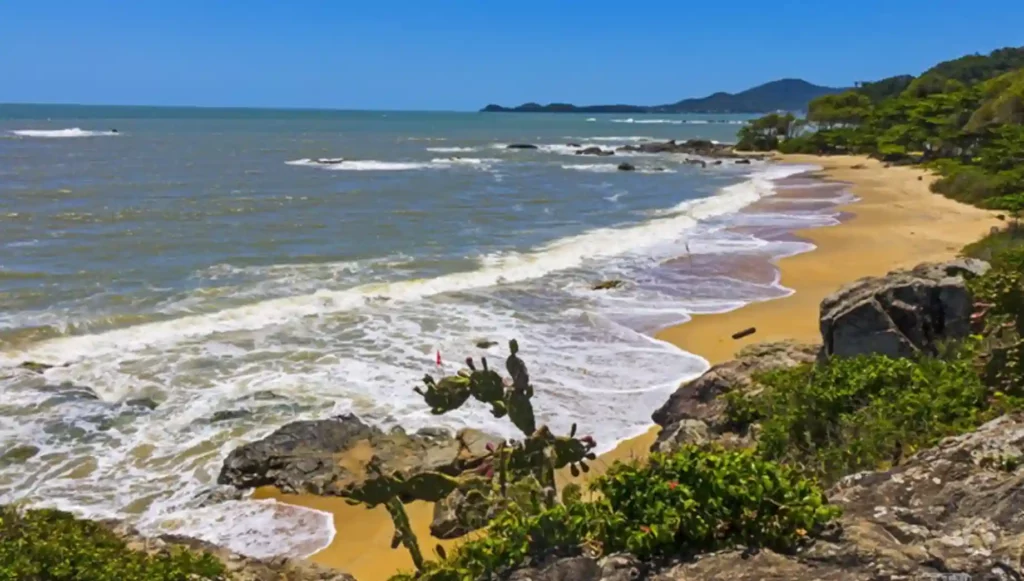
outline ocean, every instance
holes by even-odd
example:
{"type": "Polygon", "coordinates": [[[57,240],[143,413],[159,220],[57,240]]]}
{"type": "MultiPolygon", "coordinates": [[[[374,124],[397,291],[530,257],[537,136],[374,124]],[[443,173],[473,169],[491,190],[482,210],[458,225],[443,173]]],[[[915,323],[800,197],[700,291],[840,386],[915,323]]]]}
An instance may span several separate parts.
{"type": "Polygon", "coordinates": [[[796,228],[835,224],[838,204],[851,200],[841,188],[822,189],[796,175],[811,167],[725,163],[702,168],[677,155],[578,156],[568,143],[609,148],[651,140],[702,138],[730,143],[747,116],[655,116],[169,109],[129,107],[0,106],[0,450],[29,452],[0,460],[0,503],[19,501],[65,509],[87,517],[132,519],[144,530],[192,534],[251,555],[306,554],[330,540],[329,517],[265,502],[241,501],[201,508],[196,497],[213,484],[227,452],[290,422],[351,412],[382,427],[471,426],[512,437],[508,425],[477,404],[445,416],[431,416],[413,389],[441,352],[445,371],[454,372],[466,356],[505,357],[507,340],[517,338],[534,380],[538,415],[558,432],[576,422],[606,450],[649,427],[651,414],[681,381],[706,371],[707,361],[653,338],[657,329],[787,294],[770,261],[814,248],[787,233],[796,228]],[[57,366],[42,375],[17,367],[27,360],[57,366]],[[623,288],[594,292],[591,285],[605,279],[625,280],[623,288]],[[537,150],[507,150],[512,143],[536,144],[537,150]],[[623,160],[635,165],[636,172],[616,171],[623,160]],[[777,197],[783,189],[811,194],[777,197]]]}

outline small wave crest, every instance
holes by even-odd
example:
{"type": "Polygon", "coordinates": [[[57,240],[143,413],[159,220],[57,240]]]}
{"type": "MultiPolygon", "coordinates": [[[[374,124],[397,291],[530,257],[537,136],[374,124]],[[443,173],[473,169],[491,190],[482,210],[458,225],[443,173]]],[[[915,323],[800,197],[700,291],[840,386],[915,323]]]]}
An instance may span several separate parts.
{"type": "Polygon", "coordinates": [[[345,290],[322,290],[309,294],[268,300],[207,314],[193,315],[118,329],[92,335],[65,337],[37,344],[30,351],[19,356],[21,360],[61,361],[78,360],[103,352],[115,352],[186,341],[197,337],[227,332],[255,330],[304,318],[348,311],[381,301],[415,301],[441,294],[533,280],[557,271],[580,267],[585,261],[616,256],[675,238],[704,219],[734,212],[773,192],[771,181],[806,171],[808,166],[780,166],[767,168],[747,181],[725,188],[718,195],[688,201],[653,215],[651,219],[638,225],[600,228],[552,242],[531,252],[510,255],[499,264],[487,263],[479,270],[453,273],[431,278],[366,284],[345,290]]]}
{"type": "Polygon", "coordinates": [[[614,123],[639,124],[666,124],[679,125],[684,124],[684,120],[662,119],[641,119],[627,118],[625,119],[614,119],[610,121],[614,123]]]}
{"type": "Polygon", "coordinates": [[[450,168],[457,165],[483,166],[502,161],[497,159],[481,158],[454,158],[435,158],[428,162],[361,160],[348,160],[340,158],[329,158],[313,159],[305,158],[284,162],[288,165],[310,167],[334,171],[386,172],[391,171],[407,171],[450,168]]]}
{"type": "Polygon", "coordinates": [[[428,151],[438,153],[451,153],[470,152],[474,152],[478,149],[474,147],[429,147],[425,149],[428,151]]]}
{"type": "Polygon", "coordinates": [[[77,127],[57,130],[26,129],[24,130],[11,130],[10,133],[22,137],[45,138],[70,138],[85,137],[108,136],[116,136],[121,135],[116,131],[100,131],[86,130],[77,127]]]}

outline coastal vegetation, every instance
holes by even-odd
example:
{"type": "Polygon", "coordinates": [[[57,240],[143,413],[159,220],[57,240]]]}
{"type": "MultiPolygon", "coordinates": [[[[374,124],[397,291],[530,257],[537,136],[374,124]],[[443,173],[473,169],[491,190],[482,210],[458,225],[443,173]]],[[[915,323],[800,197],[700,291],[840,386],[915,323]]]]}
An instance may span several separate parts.
{"type": "Polygon", "coordinates": [[[971,55],[936,65],[918,77],[901,76],[863,84],[845,92],[820,96],[809,103],[806,119],[799,120],[776,115],[757,120],[740,130],[738,150],[777,150],[784,153],[839,154],[866,154],[894,164],[920,163],[936,171],[940,177],[932,189],[957,200],[988,208],[1019,212],[1024,208],[1024,48],[1003,48],[986,55],[971,55]]]}
{"type": "Polygon", "coordinates": [[[1013,225],[965,248],[966,254],[989,259],[991,270],[968,282],[977,305],[975,316],[976,334],[961,343],[944,345],[939,353],[898,359],[876,354],[847,358],[833,357],[824,362],[774,370],[756,376],[760,389],[753,393],[736,391],[726,394],[728,420],[738,429],[758,426],[757,452],[763,458],[801,467],[828,482],[850,473],[894,466],[919,450],[930,447],[944,437],[967,432],[1004,413],[1024,408],[1024,267],[1024,234],[1013,225]]]}
{"type": "Polygon", "coordinates": [[[221,562],[209,555],[181,550],[163,554],[153,554],[129,548],[125,541],[99,523],[78,519],[67,513],[55,510],[20,510],[13,506],[0,507],[0,581],[211,581],[225,578],[225,569],[221,562]]]}
{"type": "MultiPolygon", "coordinates": [[[[970,255],[983,255],[992,262],[990,271],[968,282],[980,308],[974,321],[975,334],[962,341],[941,345],[939,351],[901,359],[877,354],[829,359],[756,375],[757,390],[726,393],[726,418],[733,428],[754,434],[750,448],[726,449],[717,444],[687,444],[640,462],[618,463],[589,483],[589,495],[575,485],[565,486],[558,502],[550,488],[530,486],[531,492],[506,502],[486,527],[486,535],[466,541],[448,553],[438,548],[439,560],[424,563],[418,572],[399,579],[463,580],[495,578],[515,568],[579,554],[602,555],[625,551],[645,560],[684,557],[738,545],[787,552],[814,538],[839,516],[839,508],[829,504],[820,485],[863,470],[885,469],[902,464],[916,452],[934,445],[944,437],[963,434],[1000,415],[1024,408],[1024,369],[1020,364],[1024,307],[1024,238],[1013,224],[964,250],[970,255]]],[[[999,465],[1011,471],[1013,458],[999,465]]]]}

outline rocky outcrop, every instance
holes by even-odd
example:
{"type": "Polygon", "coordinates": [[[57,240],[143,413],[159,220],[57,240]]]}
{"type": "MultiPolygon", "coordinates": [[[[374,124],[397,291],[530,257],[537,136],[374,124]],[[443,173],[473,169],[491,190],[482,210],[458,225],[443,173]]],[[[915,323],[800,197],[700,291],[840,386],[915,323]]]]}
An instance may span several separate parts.
{"type": "Polygon", "coordinates": [[[820,347],[789,342],[776,342],[751,345],[741,350],[736,359],[714,366],[701,376],[684,384],[673,393],[665,404],[653,413],[652,420],[662,428],[651,450],[666,452],[686,443],[695,443],[708,440],[713,434],[721,434],[731,428],[725,423],[724,415],[726,403],[719,397],[733,390],[754,390],[753,375],[774,369],[793,366],[814,361],[820,347]]]}
{"type": "Polygon", "coordinates": [[[617,170],[622,171],[635,171],[636,167],[632,164],[624,162],[625,163],[622,163],[617,166],[617,170]]]}
{"type": "Polygon", "coordinates": [[[510,144],[506,146],[506,149],[530,150],[534,150],[538,149],[538,146],[533,144],[510,144]]]}
{"type": "Polygon", "coordinates": [[[102,523],[124,540],[129,549],[154,554],[167,554],[184,549],[195,552],[208,553],[223,563],[231,581],[355,581],[354,577],[338,570],[326,568],[302,559],[277,558],[269,560],[256,559],[234,553],[227,549],[193,538],[174,535],[165,535],[157,537],[144,537],[133,528],[125,523],[116,521],[102,523]]]}
{"type": "Polygon", "coordinates": [[[716,143],[708,140],[692,139],[681,143],[674,140],[663,142],[647,142],[634,145],[625,145],[617,148],[618,151],[634,152],[652,154],[682,154],[694,156],[714,158],[728,158],[742,160],[759,159],[764,158],[760,156],[741,155],[734,152],[731,145],[716,143]]]}
{"type": "Polygon", "coordinates": [[[852,356],[874,353],[897,357],[911,356],[919,352],[935,353],[937,344],[946,340],[963,338],[969,335],[972,298],[964,280],[979,275],[988,270],[988,264],[974,259],[962,259],[939,264],[923,264],[908,271],[895,271],[883,277],[863,279],[844,287],[824,300],[821,305],[819,322],[825,355],[852,356]]]}
{"type": "Polygon", "coordinates": [[[386,432],[368,425],[351,414],[331,419],[295,422],[284,426],[261,440],[244,445],[231,452],[223,465],[217,482],[243,489],[271,485],[287,493],[302,492],[323,495],[338,495],[346,484],[363,480],[366,476],[366,463],[375,456],[385,472],[397,470],[410,474],[430,470],[455,475],[473,468],[483,454],[488,443],[498,443],[498,439],[473,430],[465,430],[456,435],[442,429],[425,429],[410,435],[399,429],[386,432]]]}
{"type": "Polygon", "coordinates": [[[587,147],[576,151],[575,154],[578,155],[586,155],[607,156],[611,156],[615,155],[615,152],[611,150],[605,150],[600,147],[591,146],[593,147],[587,147]]]}

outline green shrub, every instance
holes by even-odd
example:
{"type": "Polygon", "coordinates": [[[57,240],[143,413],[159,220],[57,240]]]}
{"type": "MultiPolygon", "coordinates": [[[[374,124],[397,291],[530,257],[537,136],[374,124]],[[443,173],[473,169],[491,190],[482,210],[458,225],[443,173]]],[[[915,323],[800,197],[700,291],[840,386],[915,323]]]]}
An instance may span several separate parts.
{"type": "Polygon", "coordinates": [[[577,491],[569,488],[561,504],[547,509],[537,498],[531,503],[513,504],[493,521],[485,537],[464,543],[442,561],[430,564],[419,578],[440,581],[490,578],[529,561],[538,562],[546,558],[577,554],[588,548],[607,554],[627,550],[642,558],[690,554],[742,544],[788,550],[839,515],[838,507],[830,506],[818,485],[791,468],[758,457],[749,451],[733,451],[689,446],[669,455],[654,454],[646,463],[617,464],[590,485],[598,497],[585,502],[577,491]]]}
{"type": "Polygon", "coordinates": [[[192,581],[226,579],[223,565],[212,556],[182,551],[167,555],[153,555],[129,549],[122,540],[100,524],[75,518],[69,514],[54,510],[32,510],[20,512],[11,506],[0,507],[0,581],[192,581]]]}
{"type": "MultiPolygon", "coordinates": [[[[962,254],[994,263],[994,268],[1004,268],[1024,272],[1024,226],[1012,223],[1005,228],[994,232],[973,243],[964,247],[962,254]]],[[[979,289],[973,289],[976,293],[979,289]]]]}
{"type": "Polygon", "coordinates": [[[1024,234],[1017,223],[1004,230],[993,234],[965,249],[965,253],[983,257],[989,260],[992,266],[988,273],[969,282],[973,294],[985,311],[981,358],[986,383],[999,391],[1001,405],[1014,407],[1024,393],[1024,295],[1024,234]]]}
{"type": "Polygon", "coordinates": [[[611,507],[613,518],[609,520],[602,541],[613,550],[627,550],[643,557],[716,550],[737,544],[771,548],[782,551],[792,549],[802,537],[838,516],[838,508],[829,505],[817,484],[792,468],[757,457],[749,450],[733,451],[687,446],[669,455],[654,454],[646,464],[618,464],[592,485],[611,507]]]}
{"type": "Polygon", "coordinates": [[[879,355],[832,359],[826,363],[773,371],[756,378],[765,388],[755,396],[736,395],[727,399],[729,419],[762,422],[757,451],[765,458],[803,466],[810,472],[829,480],[854,472],[882,467],[950,435],[962,433],[993,417],[1003,409],[995,407],[975,365],[975,348],[971,345],[955,349],[939,358],[893,359],[879,355]]]}

